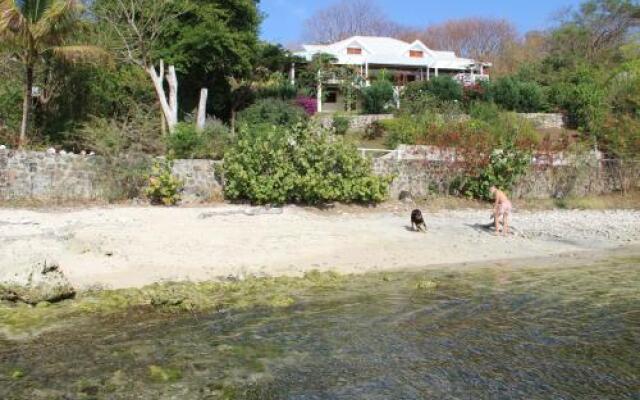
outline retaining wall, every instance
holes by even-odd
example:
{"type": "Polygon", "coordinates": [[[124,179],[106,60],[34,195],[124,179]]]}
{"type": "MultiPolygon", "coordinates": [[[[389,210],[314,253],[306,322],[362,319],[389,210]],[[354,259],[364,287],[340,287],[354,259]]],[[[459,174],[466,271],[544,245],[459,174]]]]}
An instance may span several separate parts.
{"type": "MultiPolygon", "coordinates": [[[[370,114],[366,115],[362,115],[346,116],[349,120],[349,126],[351,130],[363,130],[376,121],[388,119],[392,119],[394,117],[393,114],[370,114]]],[[[333,116],[325,116],[320,119],[320,123],[323,127],[328,128],[332,127],[333,120],[333,116]]]]}
{"type": "MultiPolygon", "coordinates": [[[[600,161],[594,160],[580,162],[575,164],[554,166],[531,166],[526,174],[522,177],[513,189],[513,197],[518,198],[559,198],[569,196],[579,196],[604,194],[620,191],[625,185],[625,189],[637,188],[640,177],[640,168],[638,164],[622,166],[617,161],[600,161]]],[[[409,159],[405,160],[399,160],[388,157],[373,159],[373,171],[379,175],[391,175],[395,177],[390,188],[390,195],[392,199],[397,198],[404,191],[408,192],[415,198],[425,197],[433,194],[451,194],[451,185],[456,178],[464,174],[463,170],[458,164],[442,161],[409,159]]]]}
{"type": "MultiPolygon", "coordinates": [[[[50,151],[46,152],[18,151],[0,149],[0,200],[36,200],[89,201],[105,199],[105,174],[109,173],[105,166],[105,160],[96,155],[84,155],[50,151]]],[[[206,200],[216,197],[221,191],[221,180],[218,166],[221,162],[209,160],[174,160],[173,173],[184,182],[183,198],[188,201],[206,200]]]]}

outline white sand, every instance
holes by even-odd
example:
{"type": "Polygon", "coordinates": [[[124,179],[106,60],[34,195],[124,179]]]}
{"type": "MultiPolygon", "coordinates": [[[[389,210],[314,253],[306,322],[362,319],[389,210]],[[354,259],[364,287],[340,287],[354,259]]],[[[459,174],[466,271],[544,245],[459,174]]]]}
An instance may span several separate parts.
{"type": "Polygon", "coordinates": [[[112,288],[137,287],[164,280],[204,280],[230,276],[267,275],[298,275],[311,269],[357,272],[504,259],[539,257],[562,253],[614,248],[640,242],[640,211],[553,211],[516,213],[512,219],[517,234],[509,238],[497,237],[475,224],[489,224],[489,211],[473,210],[426,214],[430,231],[424,235],[407,230],[409,211],[325,212],[288,207],[280,214],[266,214],[257,209],[225,205],[212,208],[94,208],[64,212],[56,211],[43,212],[0,208],[0,268],[10,269],[44,257],[57,261],[72,283],[79,288],[96,286],[112,288]],[[246,215],[247,210],[258,215],[246,215]]]}

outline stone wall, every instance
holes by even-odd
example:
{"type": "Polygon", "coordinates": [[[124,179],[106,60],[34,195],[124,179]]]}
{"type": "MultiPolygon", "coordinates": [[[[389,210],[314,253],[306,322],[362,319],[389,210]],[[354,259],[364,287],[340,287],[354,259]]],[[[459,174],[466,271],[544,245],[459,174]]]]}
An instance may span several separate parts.
{"type": "MultiPolygon", "coordinates": [[[[605,194],[620,190],[623,183],[619,172],[624,171],[632,186],[637,187],[640,173],[637,163],[635,169],[621,168],[617,163],[596,161],[569,165],[553,166],[532,166],[527,174],[520,179],[513,191],[514,198],[556,198],[568,196],[579,196],[605,194]]],[[[380,175],[391,175],[395,177],[391,185],[390,194],[392,199],[398,198],[401,192],[406,191],[416,198],[425,197],[432,194],[445,194],[450,193],[450,187],[454,179],[464,174],[462,169],[457,164],[440,161],[409,159],[403,160],[387,157],[373,160],[374,173],[380,175]]]]}
{"type": "Polygon", "coordinates": [[[202,160],[175,160],[173,166],[172,173],[184,183],[183,200],[188,201],[207,201],[221,197],[223,180],[221,171],[222,161],[202,160]]]}
{"type": "Polygon", "coordinates": [[[560,113],[521,113],[517,115],[522,117],[531,121],[536,128],[541,129],[561,129],[565,127],[564,115],[560,113]]]}
{"type": "MultiPolygon", "coordinates": [[[[349,125],[351,130],[363,130],[376,121],[388,119],[392,119],[394,114],[369,114],[367,115],[363,115],[345,116],[350,120],[349,125]]],[[[333,116],[325,116],[320,119],[320,123],[323,127],[328,128],[332,127],[333,120],[333,116]]]]}
{"type": "Polygon", "coordinates": [[[30,199],[53,200],[95,200],[100,197],[99,188],[97,184],[98,179],[97,168],[99,161],[95,156],[68,154],[51,152],[13,151],[0,149],[0,200],[17,200],[30,199]]]}
{"type": "MultiPolygon", "coordinates": [[[[25,200],[58,201],[88,201],[103,200],[105,196],[105,174],[109,174],[105,167],[104,159],[94,155],[83,155],[51,151],[45,152],[15,151],[0,148],[0,200],[6,201],[25,200]]],[[[184,182],[183,198],[188,201],[208,200],[219,196],[221,189],[220,162],[208,160],[175,160],[172,172],[184,182]]]]}

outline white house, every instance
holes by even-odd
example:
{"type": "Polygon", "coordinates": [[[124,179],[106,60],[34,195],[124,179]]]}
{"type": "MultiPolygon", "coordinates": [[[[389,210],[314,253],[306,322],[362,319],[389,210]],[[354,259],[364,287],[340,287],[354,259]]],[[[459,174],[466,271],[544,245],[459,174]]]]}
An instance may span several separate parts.
{"type": "MultiPolygon", "coordinates": [[[[328,54],[333,56],[337,65],[354,66],[367,84],[372,80],[383,70],[387,71],[393,77],[397,91],[409,82],[420,80],[428,80],[433,76],[446,74],[456,78],[466,85],[470,85],[480,80],[488,79],[488,69],[492,64],[459,57],[452,51],[434,51],[418,40],[411,43],[388,37],[355,36],[332,44],[322,45],[303,45],[303,50],[294,54],[307,62],[312,60],[315,55],[322,54],[328,54]]],[[[326,112],[336,108],[340,95],[337,85],[326,85],[326,92],[324,96],[319,96],[318,107],[319,112],[323,110],[323,105],[327,105],[326,112]],[[320,97],[325,97],[324,102],[320,101],[320,97]]],[[[295,81],[295,65],[291,66],[290,80],[295,81]]]]}

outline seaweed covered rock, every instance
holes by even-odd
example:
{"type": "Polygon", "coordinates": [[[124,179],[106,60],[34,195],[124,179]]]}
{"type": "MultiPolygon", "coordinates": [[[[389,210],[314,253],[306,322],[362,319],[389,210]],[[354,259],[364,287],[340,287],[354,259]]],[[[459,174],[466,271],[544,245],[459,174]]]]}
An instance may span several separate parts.
{"type": "Polygon", "coordinates": [[[34,305],[43,302],[55,302],[70,298],[75,295],[75,290],[59,268],[58,264],[45,259],[41,261],[34,262],[26,266],[19,266],[8,270],[0,271],[0,300],[16,302],[21,302],[34,305]]]}

